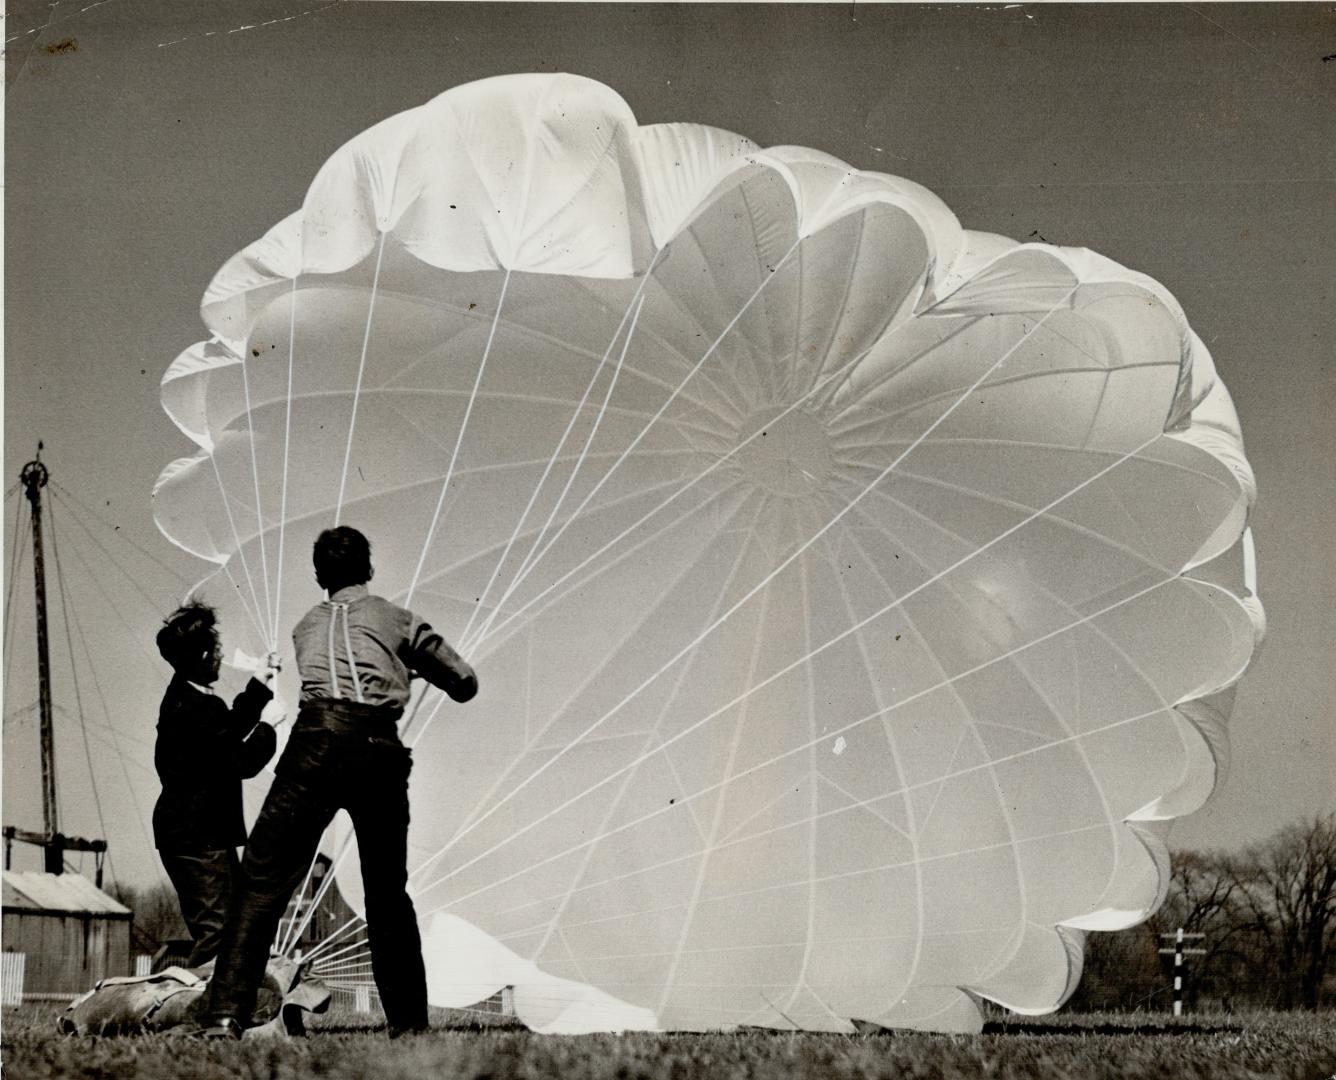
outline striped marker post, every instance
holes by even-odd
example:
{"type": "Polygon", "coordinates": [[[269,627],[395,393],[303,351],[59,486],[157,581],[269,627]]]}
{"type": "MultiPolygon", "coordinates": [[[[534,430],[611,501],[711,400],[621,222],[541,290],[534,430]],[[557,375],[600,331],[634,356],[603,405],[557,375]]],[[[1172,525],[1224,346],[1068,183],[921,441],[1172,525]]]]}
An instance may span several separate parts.
{"type": "Polygon", "coordinates": [[[1183,986],[1185,970],[1184,957],[1188,955],[1205,955],[1206,949],[1184,946],[1185,939],[1202,939],[1206,935],[1201,932],[1187,932],[1180,926],[1175,932],[1159,934],[1160,939],[1170,939],[1174,941],[1174,948],[1161,948],[1156,951],[1161,954],[1174,956],[1173,1001],[1173,1015],[1177,1017],[1183,1015],[1183,986]]]}

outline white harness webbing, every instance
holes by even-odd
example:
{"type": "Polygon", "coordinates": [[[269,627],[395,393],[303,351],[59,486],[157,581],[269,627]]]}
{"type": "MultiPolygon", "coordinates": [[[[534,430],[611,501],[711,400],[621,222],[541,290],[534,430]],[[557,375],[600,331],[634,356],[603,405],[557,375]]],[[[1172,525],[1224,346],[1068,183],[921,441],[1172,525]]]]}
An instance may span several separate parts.
{"type": "Polygon", "coordinates": [[[347,660],[350,669],[356,701],[363,704],[363,697],[359,675],[353,654],[348,617],[348,604],[329,601],[332,609],[328,632],[328,657],[331,691],[333,698],[342,699],[342,693],[336,669],[335,626],[341,611],[343,618],[343,637],[347,660]]]}

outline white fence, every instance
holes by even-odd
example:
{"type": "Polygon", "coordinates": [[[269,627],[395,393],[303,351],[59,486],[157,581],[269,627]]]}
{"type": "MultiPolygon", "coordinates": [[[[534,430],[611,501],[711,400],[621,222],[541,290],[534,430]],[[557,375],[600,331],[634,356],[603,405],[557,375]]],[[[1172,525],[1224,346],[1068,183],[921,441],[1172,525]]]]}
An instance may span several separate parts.
{"type": "Polygon", "coordinates": [[[7,1006],[22,1004],[26,962],[26,954],[13,952],[0,953],[0,1004],[7,1006]]]}

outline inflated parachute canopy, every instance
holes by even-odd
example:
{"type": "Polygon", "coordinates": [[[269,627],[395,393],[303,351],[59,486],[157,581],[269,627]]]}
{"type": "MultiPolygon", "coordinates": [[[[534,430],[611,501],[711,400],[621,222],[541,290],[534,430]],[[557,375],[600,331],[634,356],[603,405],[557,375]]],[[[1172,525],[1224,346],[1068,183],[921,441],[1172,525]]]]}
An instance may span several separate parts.
{"type": "MultiPolygon", "coordinates": [[[[155,491],[157,520],[170,540],[218,565],[209,589],[241,654],[285,647],[291,624],[319,597],[308,564],[313,536],[337,521],[364,529],[374,544],[377,590],[428,617],[480,669],[481,696],[444,713],[434,692],[404,723],[415,752],[411,862],[434,1003],[463,1004],[511,982],[520,1016],[542,1031],[758,1024],[848,1031],[850,1018],[938,1030],[977,1030],[981,998],[1030,1014],[1056,1009],[1079,979],[1083,932],[1132,926],[1156,909],[1167,883],[1166,825],[1207,799],[1225,761],[1228,700],[1262,633],[1245,518],[1255,492],[1233,407],[1204,346],[1164,287],[1095,253],[968,232],[928,190],[800,147],[764,149],[725,131],[690,124],[639,125],[616,92],[569,75],[514,75],[457,87],[352,139],[317,174],[302,208],[225,264],[201,309],[212,338],[183,352],[163,376],[162,404],[199,451],[166,467],[155,491]]],[[[338,885],[355,906],[362,894],[355,855],[341,860],[338,885]]]]}

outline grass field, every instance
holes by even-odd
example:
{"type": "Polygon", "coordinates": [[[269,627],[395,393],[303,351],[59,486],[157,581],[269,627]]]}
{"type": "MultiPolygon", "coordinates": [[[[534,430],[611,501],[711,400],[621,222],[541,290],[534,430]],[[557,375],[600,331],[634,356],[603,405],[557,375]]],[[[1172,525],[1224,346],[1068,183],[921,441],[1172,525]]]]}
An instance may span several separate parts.
{"type": "Polygon", "coordinates": [[[108,1038],[60,1036],[54,1033],[55,1007],[27,1006],[4,1011],[3,1069],[9,1080],[34,1077],[263,1078],[344,1080],[437,1077],[488,1080],[552,1077],[576,1080],[687,1080],[703,1077],[737,1080],[852,1080],[964,1078],[1094,1078],[1098,1080],[1260,1080],[1324,1080],[1336,1073],[1336,1014],[1260,1014],[1171,1018],[1158,1014],[1085,1014],[993,1023],[978,1037],[910,1033],[840,1036],[751,1031],[728,1034],[540,1036],[515,1027],[470,1025],[461,1015],[437,1017],[431,1033],[392,1042],[351,1014],[333,1012],[307,1038],[268,1042],[206,1043],[177,1035],[108,1038]]]}

